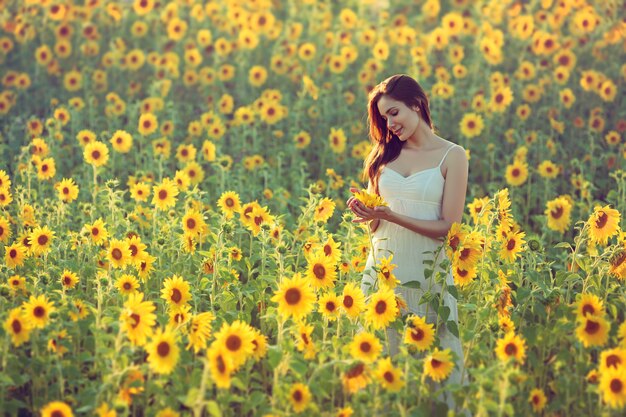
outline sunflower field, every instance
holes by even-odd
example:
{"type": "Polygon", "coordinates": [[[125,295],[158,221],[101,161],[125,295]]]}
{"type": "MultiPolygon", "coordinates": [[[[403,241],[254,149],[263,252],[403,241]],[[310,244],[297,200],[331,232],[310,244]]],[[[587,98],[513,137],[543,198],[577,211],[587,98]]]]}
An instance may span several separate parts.
{"type": "MultiPolygon", "coordinates": [[[[623,416],[626,411],[626,112],[626,14],[622,0],[539,0],[0,0],[0,413],[9,416],[343,416],[623,416]],[[427,91],[437,134],[464,147],[469,159],[469,184],[463,223],[453,225],[442,247],[456,284],[436,293],[425,291],[422,301],[439,316],[435,324],[407,314],[405,301],[395,294],[393,255],[375,267],[381,285],[365,294],[360,283],[371,242],[368,228],[356,223],[346,204],[350,187],[365,188],[360,172],[369,149],[366,98],[373,85],[398,72],[412,75],[427,91]],[[441,346],[436,327],[443,325],[462,340],[465,374],[461,384],[447,381],[459,358],[441,346]],[[442,301],[444,290],[458,300],[458,326],[442,301]],[[401,336],[400,354],[388,356],[389,328],[401,336]]],[[[446,282],[434,265],[426,266],[431,282],[446,282]]],[[[371,202],[377,198],[362,192],[359,198],[371,202]]]]}

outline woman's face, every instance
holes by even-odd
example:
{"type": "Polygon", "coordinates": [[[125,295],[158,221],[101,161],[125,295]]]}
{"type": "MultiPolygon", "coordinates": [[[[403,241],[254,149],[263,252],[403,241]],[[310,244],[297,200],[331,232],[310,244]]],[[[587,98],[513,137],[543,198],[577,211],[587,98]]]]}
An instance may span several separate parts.
{"type": "Polygon", "coordinates": [[[386,95],[382,95],[378,101],[377,106],[381,115],[386,122],[387,128],[403,142],[415,134],[420,120],[417,110],[406,106],[402,101],[398,101],[386,95]]]}

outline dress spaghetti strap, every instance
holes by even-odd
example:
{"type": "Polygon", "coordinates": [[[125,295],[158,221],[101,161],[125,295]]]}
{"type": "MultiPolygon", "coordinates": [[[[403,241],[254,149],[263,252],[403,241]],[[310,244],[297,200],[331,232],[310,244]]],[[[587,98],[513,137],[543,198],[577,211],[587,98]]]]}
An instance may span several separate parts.
{"type": "Polygon", "coordinates": [[[458,145],[454,144],[451,144],[453,145],[449,146],[442,159],[438,166],[438,167],[442,167],[441,166],[450,150],[456,146],[458,145]]]}

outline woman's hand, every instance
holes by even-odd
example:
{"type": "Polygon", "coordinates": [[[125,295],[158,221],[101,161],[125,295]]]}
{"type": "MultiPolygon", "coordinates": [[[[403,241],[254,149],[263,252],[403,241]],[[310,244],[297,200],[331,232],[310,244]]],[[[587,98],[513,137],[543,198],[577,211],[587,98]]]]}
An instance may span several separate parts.
{"type": "MultiPolygon", "coordinates": [[[[377,219],[388,220],[392,213],[391,209],[386,206],[378,206],[373,208],[369,208],[352,195],[347,201],[347,205],[354,214],[360,218],[354,219],[353,222],[358,223],[366,222],[377,219]]],[[[350,188],[350,190],[353,194],[358,192],[359,190],[355,188],[350,188]]]]}

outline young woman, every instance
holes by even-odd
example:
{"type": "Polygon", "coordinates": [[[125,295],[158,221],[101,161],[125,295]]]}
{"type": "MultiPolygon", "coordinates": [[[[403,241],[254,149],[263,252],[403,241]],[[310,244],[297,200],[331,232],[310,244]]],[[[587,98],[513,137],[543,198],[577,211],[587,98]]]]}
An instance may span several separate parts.
{"type": "MultiPolygon", "coordinates": [[[[392,272],[401,283],[395,290],[406,301],[409,312],[424,317],[431,323],[437,323],[437,312],[427,303],[419,303],[425,291],[442,295],[442,289],[433,276],[442,269],[435,268],[432,278],[425,277],[425,268],[432,269],[445,258],[445,251],[439,249],[452,224],[461,221],[465,203],[468,174],[468,160],[464,149],[438,136],[433,130],[427,96],[417,81],[407,75],[395,75],[380,83],[370,92],[368,107],[370,137],[374,147],[365,162],[363,177],[369,179],[368,192],[381,195],[389,205],[369,209],[352,195],[346,203],[357,217],[356,222],[368,222],[373,234],[373,252],[369,256],[363,277],[363,288],[366,293],[376,285],[376,273],[371,267],[381,259],[393,255],[391,263],[397,266],[392,272]],[[418,281],[421,288],[408,288],[401,285],[413,281],[418,281]],[[431,266],[423,264],[427,259],[434,262],[431,266]]],[[[445,324],[439,323],[437,329],[442,348],[450,348],[458,357],[458,367],[447,379],[451,382],[461,382],[463,353],[459,339],[446,330],[445,324]]],[[[443,290],[443,303],[451,309],[448,319],[458,322],[456,299],[443,290]]],[[[396,354],[401,340],[397,333],[388,329],[390,355],[396,354]]],[[[453,285],[451,271],[443,271],[446,276],[446,285],[453,285]]],[[[359,190],[352,188],[353,194],[359,190]]]]}

